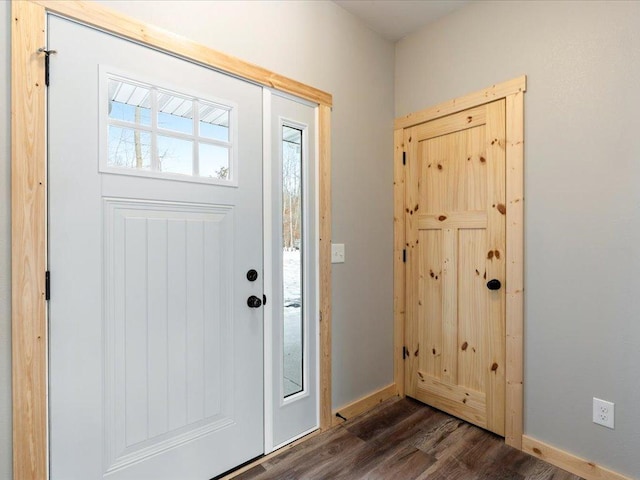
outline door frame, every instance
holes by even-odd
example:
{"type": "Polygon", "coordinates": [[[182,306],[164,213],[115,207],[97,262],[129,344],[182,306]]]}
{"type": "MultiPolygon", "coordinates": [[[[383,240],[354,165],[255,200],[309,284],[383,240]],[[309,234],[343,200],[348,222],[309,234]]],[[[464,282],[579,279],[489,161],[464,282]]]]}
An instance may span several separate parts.
{"type": "Polygon", "coordinates": [[[524,325],[524,129],[524,93],[526,89],[526,76],[519,77],[396,119],[394,127],[394,367],[394,379],[401,397],[405,394],[404,374],[405,338],[405,228],[405,183],[403,129],[505,98],[506,104],[506,268],[505,277],[506,299],[506,342],[505,443],[522,451],[523,423],[523,347],[524,325]]]}
{"type": "MultiPolygon", "coordinates": [[[[264,245],[264,265],[263,278],[272,280],[274,271],[273,246],[273,239],[275,211],[273,207],[274,199],[278,194],[274,188],[272,161],[278,154],[274,153],[275,143],[273,133],[274,126],[279,132],[282,125],[273,123],[273,97],[279,97],[311,107],[314,105],[297,97],[268,88],[264,88],[262,93],[263,109],[263,211],[265,238],[264,245]]],[[[272,340],[275,328],[280,327],[272,300],[265,308],[264,363],[265,400],[264,404],[265,426],[265,455],[269,455],[283,447],[289,445],[310,434],[319,430],[315,427],[302,432],[280,444],[274,444],[274,426],[277,408],[273,398],[274,382],[282,382],[276,377],[274,369],[276,358],[272,340]]],[[[309,166],[305,159],[313,158],[313,182],[307,186],[314,207],[312,211],[312,229],[319,233],[319,178],[318,145],[314,139],[314,148],[303,151],[303,177],[309,166]]],[[[319,242],[316,234],[311,239],[315,253],[313,256],[304,256],[307,262],[313,264],[313,288],[308,290],[319,298],[320,267],[319,260],[319,242]]],[[[307,338],[309,346],[313,341],[315,352],[315,367],[312,377],[317,399],[320,392],[320,337],[316,334],[314,338],[307,338]]],[[[318,109],[314,108],[314,128],[307,131],[306,135],[318,138],[318,109]]],[[[273,290],[265,280],[265,293],[268,299],[274,297],[273,290]]],[[[315,424],[320,425],[321,409],[317,408],[315,418],[315,424]]],[[[302,359],[305,364],[307,360],[305,353],[310,351],[305,343],[302,359]]],[[[289,121],[280,116],[281,120],[294,125],[298,123],[295,119],[289,121]]],[[[317,315],[309,315],[309,320],[314,319],[319,326],[317,315]]],[[[304,235],[311,223],[302,229],[304,235]]],[[[303,207],[303,219],[307,211],[303,207]]],[[[305,190],[303,183],[303,198],[305,190]]],[[[321,427],[320,431],[327,429],[321,427]]],[[[303,263],[303,273],[305,268],[303,263]]]]}
{"type": "Polygon", "coordinates": [[[38,50],[47,46],[46,23],[48,14],[55,14],[176,56],[241,78],[253,83],[285,92],[317,104],[319,183],[319,346],[320,389],[319,394],[320,430],[331,428],[331,126],[332,98],[330,94],[184,38],[163,29],[134,20],[96,3],[87,1],[59,2],[48,0],[12,0],[11,56],[12,238],[12,395],[13,417],[13,470],[15,479],[46,479],[48,475],[48,327],[45,276],[47,265],[47,207],[46,96],[44,54],[38,50]]]}

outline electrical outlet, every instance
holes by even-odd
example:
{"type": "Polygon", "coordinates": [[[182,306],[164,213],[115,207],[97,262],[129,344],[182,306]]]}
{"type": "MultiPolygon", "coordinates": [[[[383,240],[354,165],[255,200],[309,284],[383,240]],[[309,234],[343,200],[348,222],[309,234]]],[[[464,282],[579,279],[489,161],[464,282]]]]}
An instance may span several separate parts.
{"type": "Polygon", "coordinates": [[[593,400],[593,422],[604,426],[609,428],[614,429],[614,408],[615,404],[611,402],[599,399],[594,397],[593,400]]]}

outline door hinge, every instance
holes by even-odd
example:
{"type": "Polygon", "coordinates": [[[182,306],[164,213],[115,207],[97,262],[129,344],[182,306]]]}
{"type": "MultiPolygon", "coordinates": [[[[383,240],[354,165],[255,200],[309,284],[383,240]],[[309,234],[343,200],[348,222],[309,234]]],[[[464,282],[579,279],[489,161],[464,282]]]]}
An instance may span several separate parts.
{"type": "Polygon", "coordinates": [[[403,249],[403,263],[406,263],[406,249],[403,249]]]}
{"type": "Polygon", "coordinates": [[[403,346],[403,360],[405,360],[408,356],[409,358],[409,353],[407,347],[405,346],[403,346]]]}
{"type": "Polygon", "coordinates": [[[407,152],[403,151],[403,165],[406,165],[406,153],[407,152]]]}
{"type": "Polygon", "coordinates": [[[45,273],[45,300],[50,300],[50,273],[51,272],[47,271],[45,273]]]}
{"type": "Polygon", "coordinates": [[[50,56],[51,54],[55,54],[58,52],[55,50],[48,50],[44,47],[42,47],[38,49],[39,54],[40,53],[44,53],[45,57],[45,65],[44,63],[45,69],[45,85],[48,87],[50,84],[50,74],[49,76],[50,70],[50,56]]]}
{"type": "Polygon", "coordinates": [[[267,303],[267,298],[265,294],[263,294],[263,305],[266,305],[267,303]]]}

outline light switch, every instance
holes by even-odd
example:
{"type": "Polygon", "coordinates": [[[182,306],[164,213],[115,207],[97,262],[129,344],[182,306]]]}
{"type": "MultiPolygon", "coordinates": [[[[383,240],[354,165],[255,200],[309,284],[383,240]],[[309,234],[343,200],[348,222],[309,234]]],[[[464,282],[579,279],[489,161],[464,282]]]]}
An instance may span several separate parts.
{"type": "Polygon", "coordinates": [[[332,263],[344,263],[345,261],[345,245],[343,244],[333,244],[332,242],[332,263]]]}

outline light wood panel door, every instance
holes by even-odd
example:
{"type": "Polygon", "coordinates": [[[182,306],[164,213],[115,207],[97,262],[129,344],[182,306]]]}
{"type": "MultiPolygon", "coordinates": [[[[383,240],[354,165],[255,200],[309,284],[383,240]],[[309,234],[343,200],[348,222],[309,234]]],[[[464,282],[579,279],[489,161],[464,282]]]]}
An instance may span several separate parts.
{"type": "Polygon", "coordinates": [[[405,378],[407,395],[504,436],[505,410],[505,162],[505,100],[499,100],[403,130],[406,155],[406,210],[405,215],[407,260],[406,271],[406,355],[405,378]]]}

